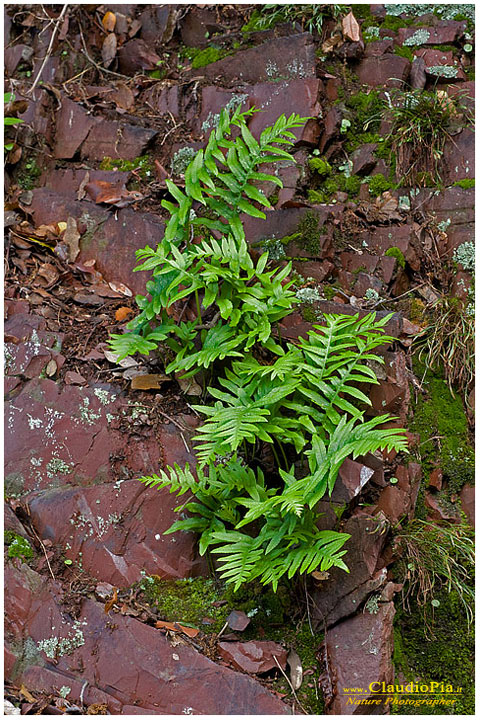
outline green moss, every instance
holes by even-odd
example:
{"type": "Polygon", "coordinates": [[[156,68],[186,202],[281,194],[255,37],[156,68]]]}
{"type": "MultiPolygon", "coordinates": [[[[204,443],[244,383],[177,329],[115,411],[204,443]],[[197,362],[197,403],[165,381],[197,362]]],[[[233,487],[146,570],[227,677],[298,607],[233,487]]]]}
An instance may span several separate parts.
{"type": "Polygon", "coordinates": [[[232,53],[227,49],[217,47],[213,45],[203,49],[199,48],[187,47],[183,48],[180,53],[180,57],[186,57],[191,61],[192,69],[197,69],[209,65],[217,61],[232,53]]]}
{"type": "Polygon", "coordinates": [[[330,301],[334,299],[332,298],[336,295],[337,291],[336,287],[333,285],[325,285],[323,288],[323,293],[325,298],[330,301]]]}
{"type": "Polygon", "coordinates": [[[4,533],[4,543],[8,548],[7,554],[9,558],[20,558],[25,561],[34,558],[34,552],[28,540],[12,531],[5,530],[4,533]]]}
{"type": "Polygon", "coordinates": [[[17,181],[20,187],[24,190],[30,190],[34,188],[38,179],[42,172],[41,168],[38,166],[35,158],[28,159],[23,166],[21,171],[18,176],[17,181]]]}
{"type": "MultiPolygon", "coordinates": [[[[453,714],[474,714],[474,626],[469,626],[457,594],[442,590],[436,596],[438,606],[430,611],[430,617],[435,635],[434,639],[426,639],[423,609],[412,604],[412,613],[408,614],[401,608],[397,608],[394,624],[394,663],[398,684],[400,672],[406,679],[421,682],[442,682],[463,689],[454,706],[453,714]]],[[[445,714],[445,708],[421,705],[417,708],[401,706],[396,713],[407,714],[445,714]]]]}
{"type": "Polygon", "coordinates": [[[404,28],[412,25],[416,22],[414,18],[405,18],[399,17],[392,15],[387,14],[381,23],[381,27],[396,32],[401,28],[404,28]]]}
{"type": "Polygon", "coordinates": [[[378,197],[384,192],[388,191],[394,187],[394,183],[389,179],[385,178],[382,174],[379,173],[371,177],[368,183],[369,187],[369,191],[373,196],[378,197]]]}
{"type": "MultiPolygon", "coordinates": [[[[428,371],[423,384],[427,392],[425,396],[419,396],[418,401],[414,407],[410,429],[420,435],[422,467],[426,480],[437,465],[442,468],[444,481],[450,493],[458,493],[465,483],[474,484],[474,451],[470,444],[468,432],[468,423],[462,400],[459,395],[452,396],[444,379],[428,371]]],[[[425,371],[423,363],[416,358],[413,370],[422,378],[425,371]]]]}
{"type": "Polygon", "coordinates": [[[141,584],[147,602],[157,610],[162,619],[169,621],[183,622],[202,627],[202,619],[206,617],[213,619],[212,625],[205,626],[217,632],[221,629],[229,612],[225,606],[216,607],[212,604],[221,599],[222,595],[214,580],[203,578],[191,578],[173,581],[164,580],[156,576],[150,577],[146,576],[141,584]]]}
{"type": "Polygon", "coordinates": [[[324,158],[318,157],[313,157],[308,160],[308,164],[311,170],[316,172],[318,175],[323,176],[329,175],[332,171],[332,166],[324,158]]]}
{"type": "Polygon", "coordinates": [[[399,265],[403,268],[405,268],[405,258],[402,252],[398,247],[394,246],[390,248],[385,252],[385,256],[397,258],[396,259],[399,265]]]}
{"type": "Polygon", "coordinates": [[[396,46],[394,50],[395,55],[407,58],[412,63],[415,56],[412,47],[404,46],[396,46]]]}
{"type": "Polygon", "coordinates": [[[148,156],[140,156],[132,160],[126,160],[122,158],[118,158],[104,157],[99,166],[100,170],[108,171],[117,170],[127,172],[136,171],[137,175],[146,181],[150,180],[154,175],[154,167],[152,158],[148,156]]]}
{"type": "Polygon", "coordinates": [[[297,230],[298,234],[295,240],[296,245],[301,248],[308,250],[310,253],[315,254],[319,252],[320,248],[320,240],[323,233],[320,223],[319,218],[315,212],[307,211],[299,223],[297,230]]]}
{"type": "Polygon", "coordinates": [[[317,315],[315,311],[311,305],[304,305],[302,308],[302,315],[303,319],[307,322],[312,323],[316,322],[318,320],[317,315]]]}
{"type": "Polygon", "coordinates": [[[475,187],[475,179],[469,178],[467,179],[468,178],[454,182],[454,184],[452,185],[460,187],[463,189],[469,189],[475,187]]]}
{"type": "Polygon", "coordinates": [[[329,196],[322,192],[312,189],[308,190],[308,201],[312,204],[328,204],[329,200],[329,196]]]}

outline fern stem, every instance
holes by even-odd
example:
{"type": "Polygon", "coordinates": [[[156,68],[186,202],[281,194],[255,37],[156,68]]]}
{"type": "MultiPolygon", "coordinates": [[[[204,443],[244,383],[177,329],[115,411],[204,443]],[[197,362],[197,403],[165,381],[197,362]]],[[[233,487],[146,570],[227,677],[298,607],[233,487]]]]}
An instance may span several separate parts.
{"type": "Polygon", "coordinates": [[[198,291],[196,288],[195,293],[195,298],[197,314],[198,320],[201,325],[202,321],[201,311],[199,299],[198,291]]]}

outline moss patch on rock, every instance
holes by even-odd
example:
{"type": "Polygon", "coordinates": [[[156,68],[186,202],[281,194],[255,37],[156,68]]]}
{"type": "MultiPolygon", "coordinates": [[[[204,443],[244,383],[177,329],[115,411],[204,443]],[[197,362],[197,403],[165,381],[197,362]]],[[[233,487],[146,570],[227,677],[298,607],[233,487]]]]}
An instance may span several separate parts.
{"type": "Polygon", "coordinates": [[[431,639],[425,638],[425,622],[422,609],[414,607],[411,614],[407,614],[402,608],[398,608],[394,623],[394,663],[396,674],[396,683],[400,683],[399,674],[408,680],[425,683],[440,682],[462,688],[461,694],[457,695],[455,705],[451,708],[423,704],[418,707],[399,706],[391,705],[392,714],[437,714],[444,715],[446,711],[452,714],[475,714],[474,665],[474,628],[468,623],[457,594],[445,591],[438,592],[436,607],[431,610],[432,627],[435,637],[431,639]]]}
{"type": "Polygon", "coordinates": [[[34,557],[34,551],[27,539],[11,531],[7,530],[4,533],[4,544],[8,547],[7,554],[8,558],[19,558],[24,561],[28,561],[34,557]]]}

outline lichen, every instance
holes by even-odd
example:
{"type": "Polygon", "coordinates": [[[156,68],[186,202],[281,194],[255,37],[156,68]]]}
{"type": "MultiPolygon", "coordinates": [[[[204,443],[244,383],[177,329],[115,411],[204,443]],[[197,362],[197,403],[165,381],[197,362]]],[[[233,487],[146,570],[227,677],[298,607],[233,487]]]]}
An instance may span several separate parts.
{"type": "Polygon", "coordinates": [[[39,651],[43,651],[48,659],[55,659],[63,656],[72,654],[74,650],[84,645],[85,641],[83,632],[81,628],[81,624],[85,625],[86,621],[82,623],[78,620],[73,623],[72,629],[67,637],[62,638],[57,636],[50,637],[37,642],[37,647],[39,651]]]}
{"type": "Polygon", "coordinates": [[[430,31],[426,28],[420,28],[404,41],[403,46],[419,46],[425,43],[427,43],[430,38],[430,31]]]}
{"type": "Polygon", "coordinates": [[[300,302],[305,303],[312,304],[321,300],[322,297],[317,288],[305,287],[307,288],[300,288],[296,293],[296,297],[300,302]]]}
{"type": "MultiPolygon", "coordinates": [[[[248,99],[248,95],[244,94],[234,94],[227,103],[224,108],[229,113],[233,110],[240,106],[248,99]]],[[[202,124],[202,130],[204,133],[214,128],[217,128],[220,120],[220,113],[213,114],[215,113],[210,112],[205,120],[202,124]]]]}
{"type": "Polygon", "coordinates": [[[475,271],[475,246],[473,242],[467,241],[456,248],[453,254],[454,261],[462,265],[465,270],[471,272],[475,271]]]}
{"type": "Polygon", "coordinates": [[[172,158],[170,165],[172,174],[176,176],[183,174],[190,163],[196,155],[196,151],[192,147],[186,146],[181,148],[176,152],[172,158]]]}
{"type": "Polygon", "coordinates": [[[454,66],[444,65],[439,65],[437,66],[431,66],[428,68],[428,72],[439,77],[452,78],[456,78],[458,74],[458,68],[454,66]]]}
{"type": "Polygon", "coordinates": [[[49,478],[53,478],[60,474],[66,475],[72,473],[74,467],[74,463],[68,463],[64,461],[59,458],[53,458],[46,464],[46,473],[49,478]]]}

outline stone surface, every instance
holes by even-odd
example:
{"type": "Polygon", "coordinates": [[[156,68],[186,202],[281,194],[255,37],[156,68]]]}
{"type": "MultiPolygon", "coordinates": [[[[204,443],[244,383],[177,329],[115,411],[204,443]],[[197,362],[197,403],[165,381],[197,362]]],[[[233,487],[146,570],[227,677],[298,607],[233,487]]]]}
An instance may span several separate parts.
{"type": "Polygon", "coordinates": [[[322,684],[327,703],[327,713],[333,715],[374,714],[384,714],[385,710],[381,698],[377,698],[379,704],[359,706],[351,702],[352,696],[345,693],[345,688],[364,688],[368,692],[363,696],[364,702],[373,695],[367,690],[370,684],[374,682],[390,684],[393,680],[393,666],[391,657],[393,652],[393,621],[395,610],[393,602],[379,604],[378,613],[364,612],[339,624],[328,632],[325,650],[331,677],[322,679],[322,684]]]}
{"type": "Polygon", "coordinates": [[[123,74],[131,76],[142,70],[147,71],[156,69],[158,62],[162,59],[152,50],[144,39],[136,38],[129,41],[124,45],[120,47],[117,53],[119,70],[123,74]]]}
{"type": "Polygon", "coordinates": [[[462,489],[460,495],[460,499],[463,512],[465,513],[470,524],[475,528],[475,488],[469,485],[465,485],[462,489]]]}
{"type": "Polygon", "coordinates": [[[442,45],[454,43],[464,32],[467,24],[463,21],[439,21],[435,26],[424,27],[420,26],[400,28],[397,35],[397,41],[401,46],[408,39],[420,31],[426,36],[422,38],[421,45],[442,45]]]}
{"type": "Polygon", "coordinates": [[[388,485],[381,492],[377,504],[377,511],[380,512],[394,525],[405,518],[411,519],[413,516],[421,480],[421,466],[415,463],[411,463],[407,466],[399,466],[395,471],[395,475],[399,483],[392,485],[388,485]]]}
{"type": "Polygon", "coordinates": [[[332,502],[337,503],[348,503],[356,497],[362,490],[365,485],[370,479],[374,473],[374,470],[358,462],[353,461],[347,458],[340,468],[338,476],[331,497],[332,502]]]}
{"type": "Polygon", "coordinates": [[[117,122],[102,119],[93,126],[81,148],[81,155],[82,159],[101,161],[104,157],[110,157],[115,159],[122,158],[128,160],[133,160],[143,154],[150,143],[157,135],[159,131],[130,124],[121,125],[117,122]]]}
{"type": "Polygon", "coordinates": [[[347,551],[343,559],[349,568],[349,574],[338,568],[330,569],[328,578],[312,591],[313,604],[312,617],[321,628],[324,622],[329,626],[333,625],[343,618],[348,617],[356,612],[368,595],[380,587],[386,579],[386,569],[381,566],[380,553],[386,541],[386,536],[379,531],[380,519],[357,513],[347,520],[341,531],[352,535],[343,548],[347,551]]]}
{"type": "Polygon", "coordinates": [[[309,32],[277,38],[259,46],[236,52],[233,56],[229,56],[211,64],[191,71],[196,76],[205,76],[209,78],[221,78],[222,82],[230,83],[236,80],[245,83],[253,83],[298,78],[315,78],[315,47],[309,32]]]}
{"type": "Polygon", "coordinates": [[[357,69],[357,73],[361,83],[365,83],[372,87],[381,86],[393,87],[400,86],[407,80],[410,70],[410,62],[405,58],[392,54],[385,54],[380,56],[367,58],[360,62],[357,69]]]}
{"type": "Polygon", "coordinates": [[[87,113],[79,104],[74,102],[68,98],[63,97],[60,109],[56,116],[56,130],[55,135],[54,156],[58,159],[67,159],[72,158],[79,149],[82,144],[95,124],[94,118],[87,113]]]}
{"type": "Polygon", "coordinates": [[[353,163],[352,174],[368,174],[373,169],[377,162],[377,158],[375,157],[374,152],[377,147],[377,143],[366,143],[356,150],[351,157],[353,163]]]}
{"type": "Polygon", "coordinates": [[[239,611],[233,610],[227,618],[228,625],[232,630],[242,632],[250,623],[250,619],[243,611],[239,611]]]}
{"type": "Polygon", "coordinates": [[[446,184],[451,184],[463,179],[475,178],[475,132],[469,128],[465,128],[446,143],[444,153],[444,161],[445,169],[443,177],[446,184]]]}
{"type": "Polygon", "coordinates": [[[250,641],[248,642],[219,642],[218,647],[219,653],[223,659],[230,663],[236,668],[248,673],[261,674],[278,667],[274,657],[277,659],[279,665],[285,670],[288,652],[280,645],[271,641],[250,641]]]}
{"type": "Polygon", "coordinates": [[[253,679],[216,664],[190,647],[183,645],[172,646],[162,632],[136,620],[119,614],[106,615],[103,604],[90,600],[83,601],[76,620],[61,606],[62,594],[58,583],[49,583],[48,590],[42,577],[23,566],[21,572],[7,566],[6,582],[12,595],[7,614],[6,637],[9,649],[17,659],[8,678],[15,682],[24,682],[30,691],[52,692],[67,684],[70,688],[69,701],[79,702],[84,683],[83,699],[85,704],[106,703],[110,714],[133,714],[288,714],[288,708],[253,679]],[[50,640],[47,646],[54,647],[50,639],[56,637],[63,649],[67,644],[61,639],[68,639],[66,652],[54,662],[37,646],[39,642],[50,640]]]}

